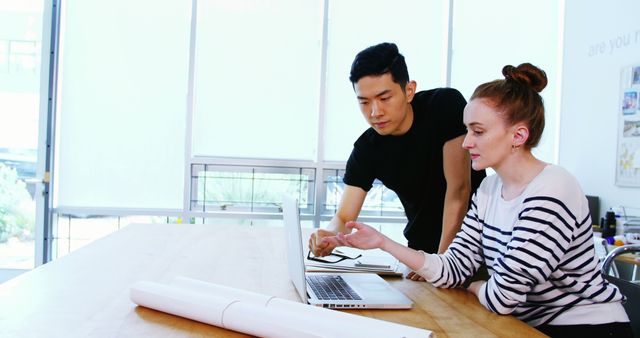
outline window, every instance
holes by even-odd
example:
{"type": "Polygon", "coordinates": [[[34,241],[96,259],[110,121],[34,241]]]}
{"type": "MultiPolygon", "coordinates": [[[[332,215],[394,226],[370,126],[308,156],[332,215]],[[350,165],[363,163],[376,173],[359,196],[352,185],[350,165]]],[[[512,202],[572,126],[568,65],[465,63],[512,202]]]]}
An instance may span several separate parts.
{"type": "Polygon", "coordinates": [[[239,0],[235,1],[198,1],[195,91],[193,121],[193,156],[205,156],[315,160],[316,156],[321,66],[322,17],[323,13],[322,0],[276,0],[270,1],[239,0]]]}
{"type": "MultiPolygon", "coordinates": [[[[555,76],[557,21],[552,19],[543,27],[527,23],[528,18],[555,17],[559,7],[554,1],[528,2],[528,17],[503,15],[507,12],[519,12],[522,5],[503,0],[486,2],[435,0],[304,0],[224,0],[156,2],[151,0],[102,2],[89,0],[62,3],[57,112],[54,206],[59,214],[75,214],[70,209],[93,210],[92,214],[120,215],[123,211],[139,215],[141,209],[153,208],[161,216],[183,217],[210,225],[232,216],[252,224],[272,224],[279,215],[280,193],[296,194],[301,201],[304,221],[317,225],[333,217],[343,191],[344,164],[357,137],[368,127],[360,113],[348,76],[352,60],[358,51],[381,42],[396,42],[407,61],[410,77],[418,82],[418,91],[446,85],[451,67],[451,85],[468,97],[477,84],[498,77],[501,65],[528,61],[541,66],[551,77],[555,76]],[[454,3],[453,66],[449,67],[449,5],[454,3]]],[[[363,207],[362,217],[393,227],[404,223],[404,212],[397,196],[376,181],[363,207]]],[[[33,49],[24,43],[11,48],[9,40],[0,40],[0,74],[11,71],[11,60],[21,61],[21,70],[28,70],[33,49]]],[[[548,111],[554,110],[554,80],[544,93],[548,111]]],[[[554,135],[553,117],[549,117],[546,135],[554,135]]],[[[545,147],[554,140],[544,140],[539,150],[550,156],[545,147]]]]}
{"type": "Polygon", "coordinates": [[[8,40],[4,40],[0,39],[0,73],[8,73],[9,67],[9,55],[8,40]]]}
{"type": "Polygon", "coordinates": [[[55,162],[55,206],[114,208],[159,208],[182,209],[185,177],[184,151],[189,42],[190,3],[183,1],[159,2],[150,0],[130,1],[120,0],[105,2],[92,0],[62,2],[60,49],[57,120],[57,150],[55,162]]]}
{"type": "Polygon", "coordinates": [[[14,40],[9,42],[9,68],[11,73],[25,73],[35,75],[37,75],[39,71],[40,49],[39,43],[35,41],[18,41],[14,40]]]}
{"type": "Polygon", "coordinates": [[[192,185],[191,210],[203,212],[226,212],[281,213],[282,194],[297,196],[302,213],[313,214],[314,199],[315,193],[315,168],[292,168],[241,166],[233,166],[194,164],[192,168],[192,185]]]}
{"type": "Polygon", "coordinates": [[[448,20],[447,11],[448,1],[434,0],[410,0],[391,2],[383,0],[354,0],[350,1],[330,1],[328,17],[328,35],[325,126],[324,131],[324,161],[346,161],[352,149],[353,142],[368,126],[360,113],[352,86],[348,79],[352,60],[356,54],[366,47],[383,42],[393,42],[397,44],[407,63],[410,77],[418,82],[418,90],[441,86],[445,86],[447,53],[446,38],[448,20]]]}
{"type": "Polygon", "coordinates": [[[59,213],[55,217],[55,226],[52,232],[54,235],[53,239],[52,254],[53,258],[59,258],[99,238],[114,232],[131,223],[174,223],[181,222],[181,218],[173,217],[131,215],[125,216],[81,216],[69,214],[59,213]]]}
{"type": "Polygon", "coordinates": [[[43,25],[43,1],[25,0],[23,1],[0,1],[0,269],[29,269],[34,267],[38,228],[36,230],[37,208],[43,200],[39,184],[34,179],[39,161],[38,157],[40,116],[39,112],[40,98],[40,73],[41,37],[43,25]]]}
{"type": "MultiPolygon", "coordinates": [[[[399,199],[395,193],[384,186],[379,180],[375,180],[373,186],[367,194],[366,198],[361,211],[360,215],[367,217],[404,217],[404,209],[399,199]]],[[[324,185],[326,189],[326,200],[322,215],[333,216],[337,210],[344,187],[343,178],[345,170],[327,169],[324,172],[324,185]]]]}

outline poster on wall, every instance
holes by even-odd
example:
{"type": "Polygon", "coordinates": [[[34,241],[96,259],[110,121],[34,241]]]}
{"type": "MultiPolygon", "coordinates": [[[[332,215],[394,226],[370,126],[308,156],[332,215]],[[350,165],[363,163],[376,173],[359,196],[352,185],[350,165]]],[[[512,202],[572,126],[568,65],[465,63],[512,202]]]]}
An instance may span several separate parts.
{"type": "Polygon", "coordinates": [[[640,187],[640,63],[629,67],[623,68],[621,74],[621,102],[619,113],[616,176],[616,185],[631,187],[640,187]]]}

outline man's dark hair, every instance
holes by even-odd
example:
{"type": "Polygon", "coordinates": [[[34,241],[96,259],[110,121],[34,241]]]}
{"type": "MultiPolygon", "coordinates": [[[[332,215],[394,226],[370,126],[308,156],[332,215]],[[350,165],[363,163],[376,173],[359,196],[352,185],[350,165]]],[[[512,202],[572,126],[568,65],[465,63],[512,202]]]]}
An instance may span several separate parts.
{"type": "Polygon", "coordinates": [[[394,43],[389,43],[385,42],[380,44],[368,47],[357,54],[352,64],[349,78],[353,86],[363,77],[372,75],[377,76],[390,73],[393,81],[401,86],[403,91],[406,85],[409,81],[409,76],[406,64],[403,55],[399,53],[398,48],[394,43]]]}

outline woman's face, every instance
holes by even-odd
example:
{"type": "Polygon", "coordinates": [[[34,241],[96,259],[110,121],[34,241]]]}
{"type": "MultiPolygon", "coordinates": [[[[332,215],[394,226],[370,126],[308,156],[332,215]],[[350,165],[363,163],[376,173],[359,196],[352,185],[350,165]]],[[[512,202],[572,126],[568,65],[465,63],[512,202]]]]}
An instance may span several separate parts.
{"type": "Polygon", "coordinates": [[[494,169],[499,168],[512,152],[512,146],[514,143],[514,128],[507,125],[503,118],[500,116],[500,112],[493,106],[489,100],[480,98],[471,100],[464,109],[464,114],[463,121],[467,128],[467,132],[462,146],[470,152],[473,170],[481,170],[490,167],[494,169]]]}

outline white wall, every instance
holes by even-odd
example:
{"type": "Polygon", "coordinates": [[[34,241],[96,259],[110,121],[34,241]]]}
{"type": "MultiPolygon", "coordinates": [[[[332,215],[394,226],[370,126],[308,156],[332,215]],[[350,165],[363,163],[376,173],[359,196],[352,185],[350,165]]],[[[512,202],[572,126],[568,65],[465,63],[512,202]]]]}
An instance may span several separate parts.
{"type": "Polygon", "coordinates": [[[619,205],[640,207],[640,189],[615,186],[616,155],[618,128],[621,100],[620,73],[623,68],[640,62],[640,1],[629,0],[602,1],[598,0],[566,0],[565,16],[564,54],[560,132],[559,163],[573,173],[580,182],[586,194],[600,196],[602,214],[610,207],[619,205]]]}
{"type": "Polygon", "coordinates": [[[545,71],[549,79],[548,86],[541,92],[545,105],[545,130],[539,145],[532,150],[535,156],[546,162],[557,163],[557,125],[560,78],[560,65],[558,61],[561,50],[558,36],[562,31],[561,15],[564,4],[556,0],[530,0],[525,3],[521,1],[505,0],[478,1],[474,0],[454,0],[453,46],[451,76],[451,86],[459,90],[468,100],[477,86],[490,80],[502,78],[501,70],[504,65],[518,65],[525,62],[532,63],[545,71]],[[526,6],[527,16],[505,14],[516,13],[522,10],[526,6]],[[546,18],[543,26],[539,24],[542,17],[546,18]]]}

